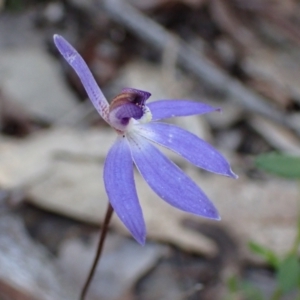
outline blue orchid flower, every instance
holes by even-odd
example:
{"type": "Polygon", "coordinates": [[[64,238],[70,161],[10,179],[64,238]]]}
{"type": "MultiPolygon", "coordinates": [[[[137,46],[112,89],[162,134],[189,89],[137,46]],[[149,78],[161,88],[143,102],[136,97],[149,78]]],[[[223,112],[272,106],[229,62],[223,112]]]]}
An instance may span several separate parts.
{"type": "Polygon", "coordinates": [[[126,88],[109,104],[96,82],[91,72],[78,52],[62,37],[54,34],[54,42],[59,51],[65,59],[73,68],[79,77],[91,101],[100,115],[117,133],[117,140],[111,148],[106,158],[103,177],[106,191],[111,205],[118,216],[139,244],[145,244],[146,234],[146,228],[141,207],[139,202],[134,179],[134,164],[150,187],[158,196],[171,205],[181,210],[207,218],[219,220],[219,215],[214,205],[192,179],[187,176],[183,171],[152,144],[157,144],[173,151],[194,165],[207,171],[234,178],[238,178],[232,171],[228,162],[221,154],[210,145],[193,134],[176,126],[158,121],[168,118],[182,116],[198,115],[220,110],[207,104],[184,100],[159,100],[145,105],[151,94],[147,92],[131,88],[126,88]]]}

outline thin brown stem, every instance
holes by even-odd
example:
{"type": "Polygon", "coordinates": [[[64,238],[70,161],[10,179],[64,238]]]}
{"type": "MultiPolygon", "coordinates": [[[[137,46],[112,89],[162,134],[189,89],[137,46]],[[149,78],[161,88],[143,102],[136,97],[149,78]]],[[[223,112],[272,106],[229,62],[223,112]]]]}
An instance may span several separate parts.
{"type": "Polygon", "coordinates": [[[92,280],[97,266],[102,253],[103,247],[108,230],[108,226],[110,222],[113,212],[114,211],[110,203],[109,204],[106,213],[104,221],[102,228],[99,242],[95,258],[89,274],[83,288],[80,296],[80,300],[84,300],[88,289],[92,280]]]}

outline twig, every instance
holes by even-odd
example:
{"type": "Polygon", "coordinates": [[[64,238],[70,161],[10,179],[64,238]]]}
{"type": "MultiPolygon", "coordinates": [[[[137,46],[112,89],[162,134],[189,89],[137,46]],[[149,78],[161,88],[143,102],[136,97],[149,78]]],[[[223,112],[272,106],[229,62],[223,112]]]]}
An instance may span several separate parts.
{"type": "Polygon", "coordinates": [[[121,0],[103,0],[105,1],[101,4],[113,20],[121,24],[152,46],[162,52],[166,46],[171,42],[179,39],[178,61],[182,66],[195,75],[202,81],[228,97],[234,103],[245,107],[253,112],[258,113],[284,125],[294,130],[300,135],[300,126],[288,118],[273,106],[268,103],[266,99],[257,94],[246,87],[238,81],[232,78],[205,58],[204,56],[182,40],[176,37],[154,21],[140,12],[129,4],[121,0]]]}

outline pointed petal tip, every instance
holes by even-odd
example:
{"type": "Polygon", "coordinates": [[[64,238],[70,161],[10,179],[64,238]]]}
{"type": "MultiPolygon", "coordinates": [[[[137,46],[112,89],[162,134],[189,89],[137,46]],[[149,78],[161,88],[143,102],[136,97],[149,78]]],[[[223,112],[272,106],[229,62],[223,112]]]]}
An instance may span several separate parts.
{"type": "Polygon", "coordinates": [[[198,216],[201,217],[212,220],[216,221],[220,221],[221,219],[221,218],[217,209],[213,203],[207,198],[207,202],[202,204],[202,205],[197,207],[196,209],[192,209],[188,211],[186,209],[186,211],[198,216]]]}
{"type": "Polygon", "coordinates": [[[146,238],[144,238],[138,243],[142,246],[145,246],[146,240],[146,238]]]}
{"type": "Polygon", "coordinates": [[[229,175],[228,173],[229,177],[230,177],[234,179],[238,179],[240,177],[236,174],[230,169],[229,171],[229,175]]]}
{"type": "Polygon", "coordinates": [[[146,240],[146,235],[142,234],[144,235],[136,236],[138,235],[133,236],[136,241],[142,246],[145,246],[146,240]]]}
{"type": "Polygon", "coordinates": [[[234,179],[238,179],[240,177],[236,174],[229,168],[228,170],[221,172],[213,172],[216,174],[227,177],[234,179]]]}
{"type": "Polygon", "coordinates": [[[62,36],[58,34],[54,34],[53,37],[54,43],[56,44],[60,42],[60,40],[64,39],[63,38],[62,36]]]}
{"type": "Polygon", "coordinates": [[[221,220],[221,218],[216,208],[213,206],[211,210],[209,211],[210,212],[202,215],[204,217],[212,220],[219,221],[221,220]]]}
{"type": "Polygon", "coordinates": [[[64,56],[62,52],[61,52],[63,49],[65,53],[65,48],[68,43],[61,35],[55,34],[53,36],[53,40],[55,45],[59,51],[64,56]]]}
{"type": "Polygon", "coordinates": [[[234,173],[230,167],[224,172],[219,172],[215,174],[217,174],[228,177],[234,179],[238,179],[239,177],[238,175],[234,173]]]}

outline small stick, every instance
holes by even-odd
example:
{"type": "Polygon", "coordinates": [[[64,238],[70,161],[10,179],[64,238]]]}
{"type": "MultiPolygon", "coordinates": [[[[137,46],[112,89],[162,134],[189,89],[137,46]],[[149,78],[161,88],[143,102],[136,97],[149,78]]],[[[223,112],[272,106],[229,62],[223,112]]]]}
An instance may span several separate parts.
{"type": "Polygon", "coordinates": [[[190,45],[185,43],[183,40],[175,36],[153,20],[142,13],[126,2],[121,0],[105,0],[101,2],[101,7],[107,11],[111,18],[126,28],[153,47],[162,52],[168,44],[175,40],[179,43],[178,56],[178,62],[186,69],[195,75],[204,82],[226,96],[234,103],[243,106],[253,112],[258,113],[274,121],[284,125],[296,132],[300,136],[300,127],[298,123],[289,118],[274,106],[270,105],[266,99],[251,90],[235,79],[231,77],[208,60],[200,53],[190,45]]]}
{"type": "Polygon", "coordinates": [[[102,253],[103,247],[108,230],[108,227],[114,210],[113,209],[110,203],[109,202],[105,217],[102,230],[101,231],[100,239],[99,242],[95,258],[93,262],[92,269],[91,267],[90,272],[84,285],[80,296],[80,300],[84,300],[88,289],[89,287],[93,277],[102,253]]]}

